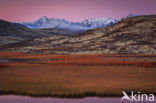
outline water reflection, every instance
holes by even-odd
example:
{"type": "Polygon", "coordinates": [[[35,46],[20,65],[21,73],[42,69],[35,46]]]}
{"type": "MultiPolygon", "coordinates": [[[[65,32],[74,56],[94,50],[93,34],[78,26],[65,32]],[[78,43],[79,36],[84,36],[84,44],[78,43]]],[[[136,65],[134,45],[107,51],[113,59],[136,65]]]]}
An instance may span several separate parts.
{"type": "MultiPolygon", "coordinates": [[[[59,98],[52,98],[48,97],[42,98],[34,98],[26,96],[22,96],[8,95],[6,95],[2,96],[4,95],[0,96],[0,103],[132,103],[130,102],[125,101],[121,102],[121,99],[119,98],[102,98],[94,97],[90,97],[79,99],[71,99],[63,98],[65,99],[59,98]]],[[[140,102],[143,103],[148,103],[146,102],[140,102]]],[[[152,102],[152,103],[156,103],[156,102],[152,102]]]]}

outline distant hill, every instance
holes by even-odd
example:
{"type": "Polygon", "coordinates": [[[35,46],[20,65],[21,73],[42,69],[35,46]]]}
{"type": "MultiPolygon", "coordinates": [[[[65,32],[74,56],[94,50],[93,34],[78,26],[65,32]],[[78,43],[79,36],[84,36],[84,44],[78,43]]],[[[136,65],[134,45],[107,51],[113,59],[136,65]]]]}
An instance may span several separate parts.
{"type": "Polygon", "coordinates": [[[53,28],[55,29],[31,29],[21,24],[8,22],[9,21],[0,20],[0,45],[8,44],[13,43],[20,42],[18,41],[28,40],[41,37],[56,35],[68,35],[72,34],[71,32],[67,32],[66,30],[57,29],[53,28]]]}
{"type": "Polygon", "coordinates": [[[40,34],[38,34],[35,32],[33,31],[35,30],[30,29],[23,25],[19,24],[15,24],[2,20],[0,20],[0,45],[11,43],[17,42],[20,41],[30,39],[36,37],[40,37],[40,34]]]}
{"type": "Polygon", "coordinates": [[[19,51],[26,52],[36,53],[49,54],[47,53],[56,54],[156,54],[156,15],[150,15],[148,16],[142,16],[130,17],[122,20],[116,24],[112,26],[105,28],[96,29],[92,30],[72,36],[65,37],[61,36],[55,36],[39,38],[32,40],[28,42],[27,41],[5,46],[6,47],[1,47],[1,50],[19,51]]]}
{"type": "Polygon", "coordinates": [[[65,36],[68,35],[72,35],[77,34],[81,32],[81,33],[91,29],[102,27],[104,27],[112,25],[116,23],[116,21],[112,19],[103,19],[105,18],[97,19],[90,19],[86,20],[81,23],[70,22],[66,20],[62,19],[50,19],[44,16],[43,17],[33,22],[17,23],[12,23],[4,20],[0,20],[0,45],[2,45],[14,43],[21,41],[28,40],[36,38],[49,36],[56,35],[61,35],[65,36]]]}

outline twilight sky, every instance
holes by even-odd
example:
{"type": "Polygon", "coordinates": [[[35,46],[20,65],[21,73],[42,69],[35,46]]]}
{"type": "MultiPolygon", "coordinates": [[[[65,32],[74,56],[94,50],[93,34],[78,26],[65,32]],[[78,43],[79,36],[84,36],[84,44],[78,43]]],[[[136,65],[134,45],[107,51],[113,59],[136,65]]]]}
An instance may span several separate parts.
{"type": "Polygon", "coordinates": [[[117,18],[116,19],[126,16],[131,13],[140,14],[140,15],[149,14],[156,14],[156,0],[0,0],[0,19],[4,19],[10,21],[16,21],[20,22],[25,21],[32,21],[37,19],[43,16],[46,16],[50,18],[56,17],[54,18],[63,18],[72,21],[79,21],[90,18],[103,17],[117,18]]]}

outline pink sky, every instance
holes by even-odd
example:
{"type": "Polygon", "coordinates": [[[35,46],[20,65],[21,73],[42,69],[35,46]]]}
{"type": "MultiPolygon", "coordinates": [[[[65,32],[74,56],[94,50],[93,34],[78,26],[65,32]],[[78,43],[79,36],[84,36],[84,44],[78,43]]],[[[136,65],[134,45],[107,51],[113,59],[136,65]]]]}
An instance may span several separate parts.
{"type": "Polygon", "coordinates": [[[131,13],[139,14],[141,15],[156,14],[156,0],[0,0],[0,19],[4,19],[4,20],[21,22],[24,21],[32,21],[37,19],[43,16],[46,16],[50,18],[56,17],[54,18],[63,18],[72,21],[79,21],[90,18],[103,17],[107,17],[119,19],[118,18],[124,17],[131,13]]]}

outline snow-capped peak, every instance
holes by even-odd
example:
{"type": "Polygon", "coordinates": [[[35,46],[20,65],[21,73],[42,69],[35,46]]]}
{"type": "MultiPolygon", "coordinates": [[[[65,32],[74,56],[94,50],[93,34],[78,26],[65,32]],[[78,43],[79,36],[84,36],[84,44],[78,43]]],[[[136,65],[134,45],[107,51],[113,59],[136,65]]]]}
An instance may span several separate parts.
{"type": "Polygon", "coordinates": [[[51,18],[50,20],[48,17],[44,16],[42,17],[37,20],[33,22],[24,22],[23,24],[30,28],[55,28],[68,30],[74,32],[80,32],[88,30],[97,28],[101,28],[105,27],[110,26],[116,23],[117,20],[112,19],[108,18],[94,18],[85,20],[81,22],[71,22],[67,20],[63,19],[51,18]]]}
{"type": "Polygon", "coordinates": [[[44,16],[40,18],[36,21],[36,23],[40,23],[40,24],[48,22],[49,18],[45,16],[44,16]]]}
{"type": "Polygon", "coordinates": [[[90,18],[92,19],[88,19],[81,22],[84,26],[88,26],[92,28],[97,28],[109,26],[117,22],[117,20],[109,18],[90,18]]]}

